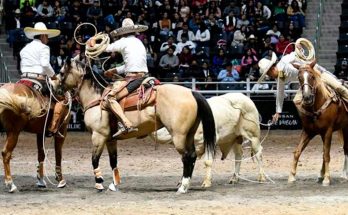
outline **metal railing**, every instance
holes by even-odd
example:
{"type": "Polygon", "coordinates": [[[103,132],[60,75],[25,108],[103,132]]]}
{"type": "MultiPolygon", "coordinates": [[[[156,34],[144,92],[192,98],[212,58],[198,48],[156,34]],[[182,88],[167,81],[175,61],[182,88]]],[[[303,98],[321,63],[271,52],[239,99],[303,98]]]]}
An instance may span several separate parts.
{"type": "MultiPolygon", "coordinates": [[[[277,92],[276,85],[277,83],[274,81],[269,81],[260,83],[247,79],[246,81],[232,82],[204,82],[198,81],[194,78],[191,79],[193,80],[181,82],[163,82],[164,84],[167,83],[175,84],[183,86],[199,92],[206,96],[215,96],[227,93],[244,93],[249,97],[253,96],[254,97],[263,97],[268,96],[272,98],[275,98],[277,92]],[[223,89],[226,85],[231,87],[231,89],[223,89]],[[209,85],[209,89],[205,89],[207,85],[209,85]]],[[[297,93],[298,86],[298,82],[291,82],[285,86],[285,94],[288,95],[287,98],[290,99],[297,93]]]]}
{"type": "Polygon", "coordinates": [[[325,0],[320,0],[319,3],[317,11],[317,17],[316,26],[316,30],[314,38],[314,45],[316,52],[317,52],[320,47],[321,28],[322,22],[322,16],[325,0]]]}
{"type": "Polygon", "coordinates": [[[0,83],[6,83],[10,82],[10,79],[7,66],[4,59],[3,53],[0,50],[0,83]]]}

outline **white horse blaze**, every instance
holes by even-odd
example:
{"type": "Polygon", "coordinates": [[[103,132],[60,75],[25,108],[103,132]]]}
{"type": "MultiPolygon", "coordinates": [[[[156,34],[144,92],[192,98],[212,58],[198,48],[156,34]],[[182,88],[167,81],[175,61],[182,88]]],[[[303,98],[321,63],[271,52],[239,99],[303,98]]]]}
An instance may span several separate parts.
{"type": "Polygon", "coordinates": [[[309,87],[308,83],[309,85],[308,81],[308,77],[309,75],[307,71],[306,71],[303,76],[304,80],[304,84],[303,93],[307,95],[311,92],[308,91],[310,91],[309,87]]]}

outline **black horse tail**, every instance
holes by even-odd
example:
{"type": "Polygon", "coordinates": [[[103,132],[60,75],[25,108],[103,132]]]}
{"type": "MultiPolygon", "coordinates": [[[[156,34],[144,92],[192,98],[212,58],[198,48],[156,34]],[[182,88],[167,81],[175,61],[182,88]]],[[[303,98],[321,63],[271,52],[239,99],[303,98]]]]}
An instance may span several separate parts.
{"type": "Polygon", "coordinates": [[[198,116],[202,122],[203,128],[203,133],[205,150],[209,150],[207,152],[213,155],[214,157],[215,153],[216,132],[215,126],[215,122],[213,114],[211,109],[207,101],[204,96],[197,92],[192,91],[192,93],[197,103],[198,107],[198,116]]]}

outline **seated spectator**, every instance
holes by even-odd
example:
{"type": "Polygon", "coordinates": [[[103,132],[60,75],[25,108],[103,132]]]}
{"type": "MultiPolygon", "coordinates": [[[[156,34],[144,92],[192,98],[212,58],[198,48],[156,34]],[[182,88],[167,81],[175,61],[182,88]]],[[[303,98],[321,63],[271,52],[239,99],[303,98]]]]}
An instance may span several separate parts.
{"type": "Polygon", "coordinates": [[[251,18],[255,17],[255,4],[254,0],[248,0],[247,3],[246,3],[242,6],[241,11],[242,16],[245,15],[245,16],[249,16],[249,18],[251,18]]]}
{"type": "Polygon", "coordinates": [[[194,41],[195,39],[194,33],[190,30],[189,31],[187,22],[184,22],[182,25],[182,29],[178,31],[177,38],[177,42],[181,42],[182,40],[182,34],[185,33],[189,36],[186,38],[190,41],[194,41]]]}
{"type": "Polygon", "coordinates": [[[287,20],[286,7],[284,5],[284,1],[278,1],[276,7],[275,5],[273,13],[274,19],[274,21],[277,25],[280,30],[283,31],[285,28],[286,27],[285,24],[287,20]]]}
{"type": "Polygon", "coordinates": [[[250,22],[247,18],[247,14],[246,16],[245,14],[241,16],[241,19],[238,19],[236,25],[237,29],[241,29],[243,25],[246,26],[247,26],[251,23],[250,22]]]}
{"type": "Polygon", "coordinates": [[[292,21],[294,25],[295,28],[299,28],[302,32],[302,28],[305,28],[305,18],[304,13],[299,6],[298,1],[294,0],[293,0],[289,6],[288,6],[287,10],[287,14],[289,17],[290,21],[292,21]]]}
{"type": "Polygon", "coordinates": [[[188,77],[190,76],[189,72],[191,64],[194,59],[194,57],[191,53],[191,51],[188,46],[184,46],[182,52],[178,55],[179,61],[179,77],[184,78],[188,77]]]}
{"type": "Polygon", "coordinates": [[[281,58],[283,55],[284,53],[284,55],[289,54],[293,51],[294,51],[294,49],[293,45],[288,45],[291,43],[284,37],[285,36],[281,34],[279,38],[279,42],[276,44],[275,51],[277,55],[277,56],[281,58]]]}
{"type": "MultiPolygon", "coordinates": [[[[225,65],[225,69],[221,70],[218,75],[217,80],[223,82],[235,82],[240,80],[239,73],[235,70],[234,70],[231,62],[227,62],[225,65]]],[[[239,86],[235,84],[220,84],[219,87],[220,90],[230,90],[237,89],[239,86]]]]}
{"type": "Polygon", "coordinates": [[[24,0],[23,7],[22,6],[21,10],[22,26],[25,27],[31,26],[34,21],[34,16],[35,18],[36,14],[37,9],[28,1],[30,0],[26,0],[25,2],[24,0]]]}
{"type": "Polygon", "coordinates": [[[214,76],[217,76],[219,72],[223,69],[223,65],[227,60],[226,58],[224,49],[219,49],[216,55],[213,56],[212,65],[212,72],[214,76]]]}
{"type": "Polygon", "coordinates": [[[177,13],[174,13],[172,23],[172,27],[173,35],[175,35],[175,37],[178,33],[178,29],[181,29],[183,24],[183,20],[180,16],[179,13],[175,12],[177,13]]]}
{"type": "Polygon", "coordinates": [[[160,12],[164,14],[165,13],[169,14],[173,14],[174,12],[172,5],[171,5],[169,0],[164,0],[163,3],[162,7],[161,5],[160,8],[160,12]]]}
{"type": "MultiPolygon", "coordinates": [[[[217,90],[216,84],[208,83],[207,83],[204,85],[203,86],[202,90],[217,90]]],[[[205,82],[214,82],[214,78],[212,76],[208,76],[208,78],[207,76],[205,82]]]]}
{"type": "Polygon", "coordinates": [[[231,12],[237,17],[241,16],[240,15],[240,7],[238,7],[235,1],[231,0],[229,3],[229,5],[225,7],[224,12],[223,10],[223,15],[226,16],[230,14],[231,12]]]}
{"type": "Polygon", "coordinates": [[[244,25],[242,25],[240,29],[236,30],[234,33],[233,42],[232,40],[231,46],[237,47],[238,48],[237,52],[242,54],[244,46],[244,42],[246,41],[246,26],[244,25]]]}
{"type": "Polygon", "coordinates": [[[61,1],[59,0],[55,0],[54,3],[54,8],[53,6],[54,11],[54,15],[55,19],[53,20],[55,21],[59,23],[59,22],[63,22],[65,20],[65,16],[68,11],[68,8],[65,6],[61,5],[61,1]]]}
{"type": "Polygon", "coordinates": [[[176,45],[174,36],[169,36],[167,40],[167,42],[163,42],[161,45],[160,50],[160,52],[166,52],[168,48],[173,46],[176,50],[177,46],[177,43],[176,45]]]}
{"type": "Polygon", "coordinates": [[[146,50],[147,64],[149,71],[151,75],[156,77],[157,76],[155,67],[155,63],[157,60],[157,54],[152,46],[149,42],[147,37],[145,37],[142,41],[144,45],[146,50]]]}
{"type": "Polygon", "coordinates": [[[8,42],[10,47],[13,47],[13,45],[16,39],[18,34],[19,34],[23,31],[23,27],[22,22],[21,13],[20,9],[16,9],[13,15],[9,16],[7,20],[6,21],[6,31],[8,32],[8,36],[7,41],[8,42]]]}
{"type": "Polygon", "coordinates": [[[161,69],[159,76],[160,79],[166,78],[170,78],[170,79],[177,75],[178,75],[179,58],[175,55],[174,54],[174,47],[170,47],[167,51],[167,54],[163,55],[160,60],[159,65],[159,66],[161,69]]]}
{"type": "Polygon", "coordinates": [[[166,12],[164,12],[161,20],[159,20],[159,26],[160,34],[164,39],[168,39],[167,38],[171,33],[171,20],[168,16],[168,13],[166,12]]]}
{"type": "Polygon", "coordinates": [[[278,43],[279,35],[280,37],[281,33],[278,29],[277,25],[273,25],[272,29],[268,30],[266,34],[267,35],[271,36],[271,43],[274,44],[278,43]]]}
{"type": "Polygon", "coordinates": [[[199,73],[194,75],[194,77],[195,77],[200,81],[206,81],[210,78],[208,77],[214,77],[213,73],[210,71],[208,62],[207,61],[203,61],[203,62],[200,68],[199,73]]]}
{"type": "Polygon", "coordinates": [[[248,49],[246,52],[243,56],[241,60],[242,72],[240,75],[241,79],[245,80],[247,76],[248,77],[249,76],[251,68],[258,63],[258,57],[257,59],[256,54],[253,53],[252,49],[248,49]]]}
{"type": "Polygon", "coordinates": [[[88,8],[86,13],[87,21],[91,22],[92,23],[97,26],[100,31],[102,28],[102,24],[103,12],[101,7],[100,6],[100,1],[98,0],[94,0],[93,3],[93,5],[88,8]]]}
{"type": "Polygon", "coordinates": [[[244,50],[246,50],[251,49],[254,54],[258,55],[257,50],[258,52],[260,48],[258,43],[257,42],[257,38],[253,35],[255,34],[251,34],[248,38],[246,42],[245,41],[244,50]]]}
{"type": "Polygon", "coordinates": [[[301,31],[299,28],[295,28],[293,23],[292,20],[289,24],[288,28],[284,31],[284,35],[285,34],[287,39],[291,42],[295,42],[299,37],[300,39],[301,31]]]}
{"type": "Polygon", "coordinates": [[[225,18],[224,23],[223,37],[227,42],[229,44],[231,43],[233,39],[233,35],[236,28],[237,20],[237,18],[233,12],[232,10],[225,18]]]}
{"type": "Polygon", "coordinates": [[[177,43],[177,46],[175,51],[175,55],[180,54],[182,51],[183,47],[188,46],[192,53],[193,54],[197,53],[195,51],[196,45],[192,41],[186,40],[188,39],[188,35],[185,33],[181,35],[181,42],[177,43]]]}
{"type": "Polygon", "coordinates": [[[202,20],[200,15],[197,11],[195,14],[194,12],[194,16],[188,21],[188,26],[192,31],[195,35],[196,33],[199,28],[200,23],[204,21],[202,20]]]}
{"type": "Polygon", "coordinates": [[[52,55],[51,58],[51,64],[56,74],[58,74],[60,70],[64,64],[67,57],[67,50],[66,50],[62,48],[61,49],[60,47],[58,56],[52,55]]]}
{"type": "Polygon", "coordinates": [[[263,43],[261,47],[260,48],[261,54],[262,52],[261,56],[265,56],[263,55],[268,54],[268,51],[271,50],[275,50],[275,45],[271,43],[271,38],[270,36],[266,36],[263,40],[263,43]]]}
{"type": "Polygon", "coordinates": [[[210,32],[208,28],[206,27],[205,23],[200,23],[200,26],[196,33],[195,38],[196,38],[197,48],[203,50],[205,55],[205,56],[209,58],[210,52],[210,46],[209,48],[210,42],[210,32]]]}
{"type": "Polygon", "coordinates": [[[264,5],[261,1],[258,1],[256,5],[255,12],[255,18],[259,18],[266,19],[266,20],[270,19],[272,14],[271,15],[271,11],[268,6],[264,5]]]}
{"type": "Polygon", "coordinates": [[[216,19],[220,19],[222,16],[221,10],[217,3],[217,1],[211,1],[207,4],[209,4],[208,7],[205,12],[205,16],[208,17],[209,17],[210,14],[214,14],[213,15],[216,19]]]}
{"type": "Polygon", "coordinates": [[[79,0],[74,0],[72,7],[69,9],[69,13],[70,15],[68,20],[71,22],[76,23],[81,22],[79,21],[85,17],[85,14],[83,12],[82,7],[79,0]]]}
{"type": "Polygon", "coordinates": [[[53,8],[49,3],[48,0],[44,0],[41,2],[43,3],[39,5],[37,9],[37,13],[36,17],[37,21],[45,22],[49,22],[53,21],[54,17],[54,13],[53,8]]]}

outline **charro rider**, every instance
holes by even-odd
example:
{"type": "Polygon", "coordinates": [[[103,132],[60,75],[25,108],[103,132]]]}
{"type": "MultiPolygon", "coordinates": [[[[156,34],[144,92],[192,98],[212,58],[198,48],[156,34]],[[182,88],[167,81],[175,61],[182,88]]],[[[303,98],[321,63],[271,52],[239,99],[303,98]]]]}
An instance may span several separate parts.
{"type": "MultiPolygon", "coordinates": [[[[260,82],[264,79],[266,75],[270,76],[272,78],[277,79],[277,84],[276,107],[276,112],[273,116],[273,122],[277,122],[279,116],[282,111],[285,93],[284,92],[285,88],[285,84],[289,82],[298,80],[298,70],[291,63],[301,65],[307,62],[300,59],[295,50],[289,54],[284,56],[277,62],[277,56],[273,51],[271,59],[264,58],[259,61],[258,65],[259,65],[261,77],[260,77],[258,82],[260,82]]],[[[348,89],[331,73],[323,67],[317,64],[314,67],[315,71],[321,72],[321,77],[324,82],[331,87],[338,93],[339,93],[344,100],[348,102],[348,89]]],[[[301,51],[301,47],[298,46],[298,43],[296,43],[296,49],[301,51]]],[[[310,42],[308,41],[312,47],[313,51],[314,49],[310,42]]],[[[303,40],[307,41],[306,39],[300,38],[303,40]]]]}
{"type": "MultiPolygon", "coordinates": [[[[122,123],[119,127],[118,131],[113,135],[114,138],[122,134],[137,130],[128,119],[125,114],[118,101],[127,96],[131,92],[138,88],[146,77],[148,73],[146,53],[146,50],[143,44],[135,35],[138,32],[142,32],[148,29],[148,27],[143,25],[135,25],[133,21],[129,18],[125,18],[122,23],[122,27],[117,29],[112,32],[113,35],[121,38],[112,43],[106,48],[105,52],[117,52],[121,53],[125,64],[122,66],[115,69],[106,71],[104,75],[108,77],[112,77],[114,72],[121,74],[121,73],[125,73],[125,80],[117,81],[113,84],[113,88],[107,96],[105,104],[117,117],[122,123]]],[[[93,47],[96,42],[96,38],[91,38],[88,42],[88,46],[93,47]]]]}
{"type": "MultiPolygon", "coordinates": [[[[48,39],[60,35],[60,30],[54,29],[47,29],[46,25],[40,21],[34,25],[34,28],[30,27],[24,28],[24,32],[27,38],[34,39],[24,47],[20,52],[21,61],[20,65],[21,65],[22,78],[33,79],[40,83],[42,87],[41,91],[43,95],[49,95],[48,87],[46,81],[46,76],[52,80],[56,80],[57,78],[53,69],[50,63],[50,49],[47,45],[48,39]]],[[[63,109],[65,108],[63,104],[59,102],[55,104],[53,116],[51,121],[45,134],[48,138],[52,136],[58,131],[59,123],[58,123],[62,117],[63,109]]]]}

